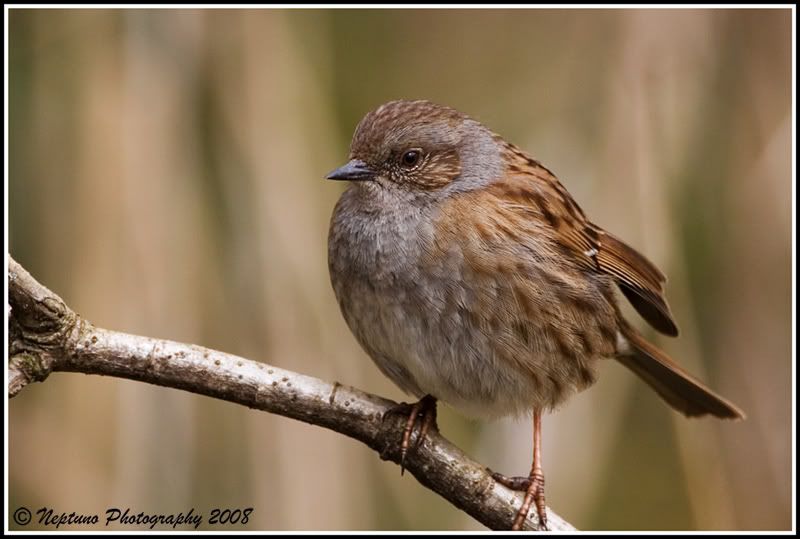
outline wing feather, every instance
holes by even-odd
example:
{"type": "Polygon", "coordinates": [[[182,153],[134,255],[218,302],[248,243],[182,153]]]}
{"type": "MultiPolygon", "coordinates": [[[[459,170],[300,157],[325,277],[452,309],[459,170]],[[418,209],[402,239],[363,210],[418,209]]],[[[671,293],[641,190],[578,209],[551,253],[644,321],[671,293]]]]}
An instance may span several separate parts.
{"type": "Polygon", "coordinates": [[[581,265],[612,276],[624,295],[640,315],[658,331],[671,336],[677,336],[679,331],[665,297],[664,290],[665,277],[652,262],[618,238],[589,221],[583,212],[552,172],[513,146],[509,146],[509,150],[519,163],[510,167],[513,173],[504,183],[505,195],[529,205],[532,211],[537,212],[554,230],[554,239],[572,253],[581,265]]]}

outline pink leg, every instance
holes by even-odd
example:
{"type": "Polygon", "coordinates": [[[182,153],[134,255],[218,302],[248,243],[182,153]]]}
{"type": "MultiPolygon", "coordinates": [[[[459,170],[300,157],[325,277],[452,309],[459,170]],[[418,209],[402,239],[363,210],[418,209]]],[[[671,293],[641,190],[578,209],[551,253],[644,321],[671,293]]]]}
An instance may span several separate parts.
{"type": "Polygon", "coordinates": [[[527,478],[517,477],[510,478],[496,473],[492,474],[495,480],[513,490],[526,492],[523,503],[516,516],[511,529],[515,531],[521,530],[524,522],[530,510],[531,506],[535,503],[539,520],[539,530],[547,530],[547,522],[544,489],[544,478],[541,466],[541,412],[535,409],[533,417],[533,462],[530,474],[527,478]]]}

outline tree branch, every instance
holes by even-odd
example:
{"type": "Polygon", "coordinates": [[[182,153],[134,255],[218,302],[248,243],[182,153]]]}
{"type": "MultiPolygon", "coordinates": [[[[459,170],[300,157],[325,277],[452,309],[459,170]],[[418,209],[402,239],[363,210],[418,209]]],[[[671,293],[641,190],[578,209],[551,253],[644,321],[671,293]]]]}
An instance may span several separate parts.
{"type": "MultiPolygon", "coordinates": [[[[382,459],[399,463],[399,444],[405,420],[398,414],[386,414],[397,403],[338,383],[332,383],[195,345],[126,334],[95,327],[75,313],[56,295],[40,284],[9,255],[9,371],[8,396],[13,397],[30,382],[43,381],[52,372],[78,372],[119,377],[197,393],[325,427],[360,441],[379,453],[382,459]]],[[[491,529],[509,529],[523,496],[495,482],[486,467],[474,461],[437,432],[430,432],[423,443],[406,457],[406,468],[421,483],[491,529]]],[[[548,509],[548,525],[551,530],[575,530],[569,524],[548,509]]],[[[535,511],[531,511],[524,529],[535,529],[538,523],[535,511]]]]}

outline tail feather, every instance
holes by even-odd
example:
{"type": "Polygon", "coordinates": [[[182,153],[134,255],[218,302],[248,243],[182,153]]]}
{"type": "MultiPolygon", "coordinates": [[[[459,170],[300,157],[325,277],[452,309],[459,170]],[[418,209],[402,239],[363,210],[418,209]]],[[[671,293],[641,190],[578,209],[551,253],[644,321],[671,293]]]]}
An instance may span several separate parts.
{"type": "Polygon", "coordinates": [[[663,352],[648,342],[624,321],[621,325],[622,334],[631,345],[631,352],[616,358],[646,382],[672,407],[690,417],[710,414],[719,418],[744,419],[745,415],[738,407],[715,393],[684,370],[663,352]]]}

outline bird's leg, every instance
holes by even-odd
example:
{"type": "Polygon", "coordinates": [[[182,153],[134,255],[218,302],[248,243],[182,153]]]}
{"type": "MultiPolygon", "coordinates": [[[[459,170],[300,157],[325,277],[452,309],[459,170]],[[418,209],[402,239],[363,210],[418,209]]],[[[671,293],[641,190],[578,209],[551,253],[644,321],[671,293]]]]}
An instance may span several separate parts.
{"type": "Polygon", "coordinates": [[[436,405],[437,401],[436,398],[430,395],[425,395],[422,399],[411,405],[402,403],[388,413],[401,413],[408,416],[401,443],[401,457],[400,461],[401,471],[401,476],[404,472],[404,467],[405,459],[411,447],[411,437],[415,426],[420,418],[422,418],[422,422],[419,429],[419,433],[415,443],[412,449],[417,449],[421,444],[431,427],[438,429],[436,422],[437,410],[436,405]]]}
{"type": "Polygon", "coordinates": [[[547,522],[544,489],[544,478],[541,466],[541,412],[535,409],[533,417],[533,463],[529,477],[507,477],[498,473],[493,473],[492,477],[498,482],[513,490],[525,492],[525,497],[512,525],[514,531],[521,530],[532,504],[535,503],[539,520],[539,530],[547,530],[547,522]]]}

